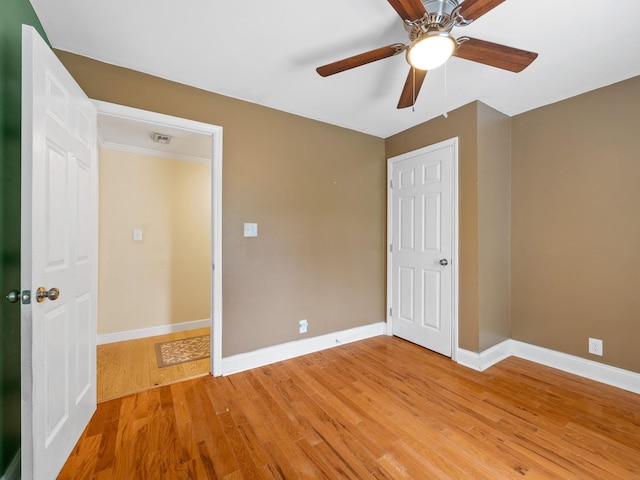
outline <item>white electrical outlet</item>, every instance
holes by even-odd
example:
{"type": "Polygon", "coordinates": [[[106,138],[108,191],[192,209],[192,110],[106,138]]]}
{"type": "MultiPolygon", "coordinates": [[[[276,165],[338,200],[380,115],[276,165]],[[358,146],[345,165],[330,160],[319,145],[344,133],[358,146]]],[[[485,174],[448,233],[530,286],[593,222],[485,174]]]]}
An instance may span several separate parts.
{"type": "Polygon", "coordinates": [[[589,338],[589,353],[596,355],[602,356],[603,354],[603,342],[601,339],[589,338]]]}
{"type": "Polygon", "coordinates": [[[299,321],[299,332],[300,334],[307,333],[308,327],[308,321],[305,319],[299,321]]]}
{"type": "Polygon", "coordinates": [[[258,235],[258,224],[256,223],[244,223],[244,237],[257,237],[258,235]]]}

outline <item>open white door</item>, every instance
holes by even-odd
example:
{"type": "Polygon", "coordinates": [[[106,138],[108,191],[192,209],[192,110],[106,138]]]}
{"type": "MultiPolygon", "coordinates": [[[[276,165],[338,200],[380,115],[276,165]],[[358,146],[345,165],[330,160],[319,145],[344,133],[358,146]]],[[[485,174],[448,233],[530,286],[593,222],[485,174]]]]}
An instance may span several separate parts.
{"type": "Polygon", "coordinates": [[[21,314],[22,380],[22,478],[42,480],[55,479],[96,408],[96,366],[95,359],[97,270],[97,178],[96,111],[94,106],[35,30],[23,25],[22,136],[22,195],[21,284],[23,299],[21,314]],[[24,298],[27,291],[31,292],[29,304],[24,298]]]}
{"type": "Polygon", "coordinates": [[[390,252],[388,258],[389,285],[388,289],[389,303],[391,307],[388,320],[393,334],[447,356],[452,356],[456,333],[456,244],[457,208],[455,198],[457,155],[457,139],[452,139],[389,159],[388,164],[391,190],[389,194],[389,234],[390,252]]]}

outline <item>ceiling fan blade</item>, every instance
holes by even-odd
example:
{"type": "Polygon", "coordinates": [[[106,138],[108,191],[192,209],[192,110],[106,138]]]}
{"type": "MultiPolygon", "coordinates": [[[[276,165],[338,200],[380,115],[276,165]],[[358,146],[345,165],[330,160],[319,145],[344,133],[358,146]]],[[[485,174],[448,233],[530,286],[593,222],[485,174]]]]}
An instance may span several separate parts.
{"type": "Polygon", "coordinates": [[[537,58],[538,54],[536,53],[481,40],[464,37],[459,39],[460,44],[454,54],[454,56],[468,60],[488,65],[513,72],[519,72],[528,66],[537,58]]]}
{"type": "Polygon", "coordinates": [[[461,6],[460,13],[462,17],[468,20],[476,20],[505,1],[506,0],[464,0],[461,6]]]}
{"type": "Polygon", "coordinates": [[[422,17],[426,13],[426,9],[420,0],[388,0],[389,4],[394,8],[400,17],[404,20],[416,20],[422,17]]]}
{"type": "Polygon", "coordinates": [[[393,56],[405,50],[405,45],[401,44],[394,44],[383,47],[360,54],[322,66],[317,68],[316,70],[321,76],[325,77],[367,64],[376,61],[393,56]]]}
{"type": "Polygon", "coordinates": [[[421,87],[427,74],[427,70],[420,70],[412,67],[409,71],[405,84],[398,103],[397,108],[400,109],[414,105],[421,87]]]}

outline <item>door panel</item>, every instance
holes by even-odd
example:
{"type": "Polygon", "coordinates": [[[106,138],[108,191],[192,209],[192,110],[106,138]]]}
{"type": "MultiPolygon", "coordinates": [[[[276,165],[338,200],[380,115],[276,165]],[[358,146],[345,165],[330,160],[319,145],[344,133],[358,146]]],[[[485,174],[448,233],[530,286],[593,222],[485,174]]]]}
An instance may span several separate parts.
{"type": "Polygon", "coordinates": [[[441,318],[441,287],[442,283],[441,272],[432,270],[430,271],[423,270],[423,279],[422,277],[423,292],[422,296],[423,300],[423,327],[432,328],[436,333],[442,330],[441,318]]]}
{"type": "Polygon", "coordinates": [[[393,186],[390,196],[390,231],[392,247],[390,257],[391,289],[391,321],[393,334],[448,356],[452,355],[453,332],[452,323],[453,299],[453,281],[452,271],[454,251],[454,167],[456,160],[456,141],[449,141],[390,159],[390,174],[393,186]]]}
{"type": "Polygon", "coordinates": [[[69,417],[68,400],[69,380],[66,365],[68,346],[67,342],[69,317],[66,305],[46,312],[43,316],[45,334],[42,343],[44,347],[44,367],[46,371],[44,381],[47,401],[42,407],[46,427],[45,436],[45,445],[49,445],[57,433],[64,425],[69,417]]]}
{"type": "Polygon", "coordinates": [[[399,201],[400,206],[399,211],[400,220],[399,227],[399,241],[398,243],[400,250],[404,250],[413,251],[415,247],[415,200],[412,196],[408,198],[400,198],[399,201]]]}
{"type": "Polygon", "coordinates": [[[423,202],[422,211],[424,216],[422,224],[423,230],[421,236],[423,240],[422,245],[422,252],[435,253],[439,253],[442,251],[441,242],[442,235],[441,228],[442,221],[441,216],[441,193],[433,193],[422,196],[423,202]]]}
{"type": "MultiPolygon", "coordinates": [[[[87,322],[80,321],[76,323],[76,329],[75,338],[77,338],[76,353],[76,357],[73,359],[76,363],[75,371],[76,375],[75,382],[75,404],[81,403],[83,397],[88,394],[90,390],[95,383],[94,373],[91,366],[96,354],[91,348],[93,330],[87,322]]],[[[76,318],[80,319],[87,318],[91,318],[91,312],[92,304],[90,295],[86,294],[76,299],[76,318]]]]}
{"type": "Polygon", "coordinates": [[[399,267],[399,283],[398,287],[399,291],[399,305],[398,314],[400,319],[406,321],[413,323],[415,319],[415,314],[414,310],[415,302],[415,269],[410,267],[399,267]]]}
{"type": "MultiPolygon", "coordinates": [[[[68,234],[66,228],[68,207],[66,193],[68,189],[67,180],[67,171],[66,154],[62,148],[47,140],[45,150],[45,172],[41,179],[43,183],[34,187],[46,192],[43,204],[48,211],[56,212],[55,216],[45,215],[43,219],[46,225],[46,235],[50,240],[44,247],[47,254],[46,258],[42,259],[46,273],[51,273],[60,268],[66,268],[66,259],[68,239],[68,234]]],[[[36,252],[37,259],[41,253],[36,252]]]]}

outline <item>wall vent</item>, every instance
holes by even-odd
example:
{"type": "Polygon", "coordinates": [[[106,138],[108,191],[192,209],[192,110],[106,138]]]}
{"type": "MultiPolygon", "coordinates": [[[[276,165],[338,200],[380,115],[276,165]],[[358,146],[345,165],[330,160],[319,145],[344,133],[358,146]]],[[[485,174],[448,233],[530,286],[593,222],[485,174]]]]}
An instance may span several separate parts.
{"type": "Polygon", "coordinates": [[[152,132],[152,139],[155,143],[164,144],[170,144],[172,138],[170,135],[158,133],[154,132],[153,134],[152,132]]]}

